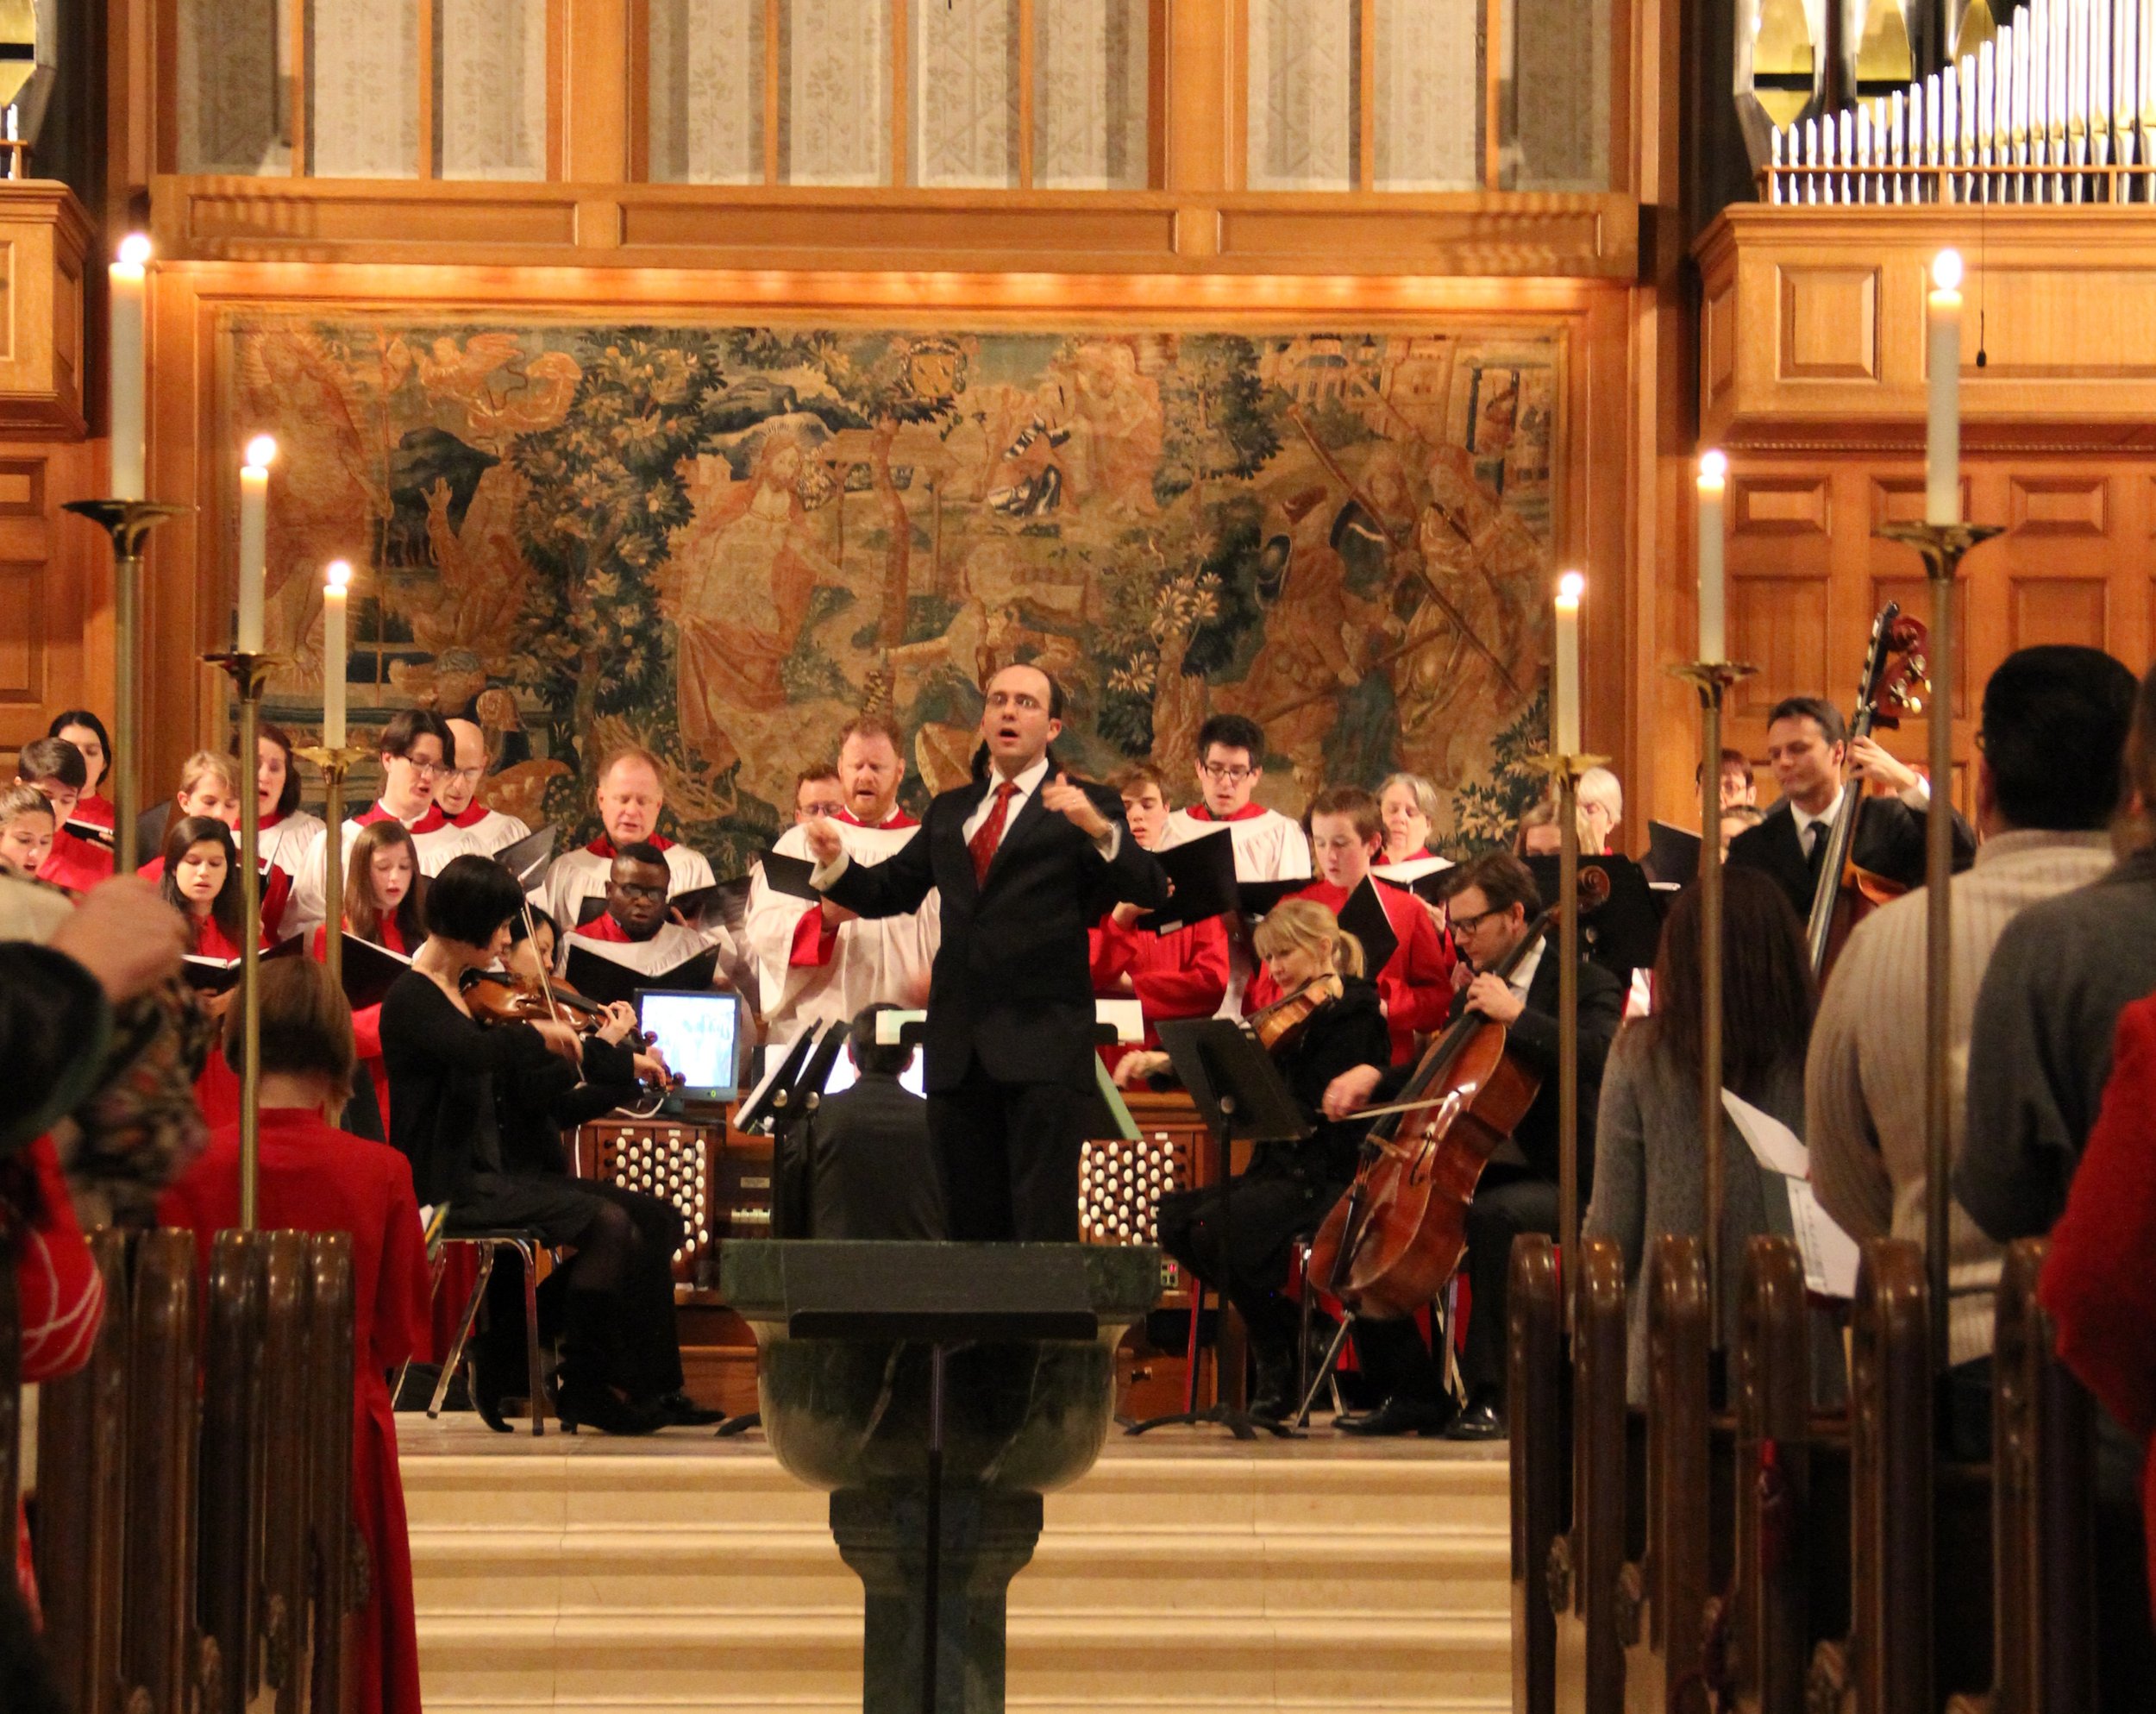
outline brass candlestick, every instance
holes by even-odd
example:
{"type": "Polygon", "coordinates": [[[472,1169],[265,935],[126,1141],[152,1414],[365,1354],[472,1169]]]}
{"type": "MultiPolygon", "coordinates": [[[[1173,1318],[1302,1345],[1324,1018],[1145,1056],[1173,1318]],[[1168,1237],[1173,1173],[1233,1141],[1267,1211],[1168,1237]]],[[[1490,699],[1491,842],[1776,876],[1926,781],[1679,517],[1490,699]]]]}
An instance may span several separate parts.
{"type": "MultiPolygon", "coordinates": [[[[1729,688],[1758,673],[1758,667],[1745,662],[1695,661],[1668,664],[1664,670],[1695,687],[1702,708],[1701,851],[1698,874],[1702,987],[1701,1127],[1706,1171],[1706,1250],[1711,1292],[1722,1277],[1720,1218],[1726,1195],[1722,1091],[1723,1060],[1722,876],[1720,832],[1721,729],[1723,703],[1729,688]]],[[[1725,1340],[1717,1296],[1713,1320],[1717,1343],[1725,1340]]]]}
{"type": "Polygon", "coordinates": [[[115,824],[115,873],[133,874],[139,866],[136,823],[140,811],[141,723],[140,686],[141,611],[140,598],[143,546],[148,533],[159,524],[192,508],[166,503],[107,499],[66,502],[63,509],[91,519],[107,532],[113,554],[116,664],[114,700],[114,753],[107,761],[106,776],[111,781],[115,824]]]}
{"type": "Polygon", "coordinates": [[[342,983],[342,962],[343,856],[342,847],[342,824],[344,818],[344,780],[348,771],[370,753],[365,747],[348,744],[335,749],[323,744],[299,749],[295,753],[322,769],[325,782],[325,818],[327,827],[324,850],[325,962],[332,980],[342,983]]]}
{"type": "Polygon", "coordinates": [[[1558,1064],[1560,1202],[1560,1252],[1562,1255],[1568,1331],[1579,1269],[1577,1264],[1581,1211],[1578,1205],[1578,965],[1579,955],[1577,785],[1589,769],[1607,764],[1608,758],[1600,755],[1551,753],[1538,759],[1540,766],[1551,775],[1557,789],[1560,836],[1559,901],[1559,1060],[1558,1064]]]}
{"type": "Polygon", "coordinates": [[[1932,618],[1926,647],[1934,692],[1928,713],[1931,800],[1927,822],[1926,1104],[1926,1253],[1933,1313],[1931,1324],[1934,1372],[1944,1374],[1948,1360],[1951,1121],[1953,1098],[1951,1077],[1951,931],[1952,708],[1956,642],[1952,595],[1960,562],[1975,546],[2002,532],[1999,527],[1959,522],[1952,524],[1896,523],[1883,525],[1876,534],[1914,548],[1924,561],[1932,595],[1932,618]]]}
{"type": "Polygon", "coordinates": [[[234,681],[240,700],[238,748],[243,761],[245,784],[241,793],[241,862],[243,910],[241,992],[243,1057],[240,1115],[241,1230],[253,1230],[256,1227],[259,1165],[260,1009],[258,981],[261,932],[260,873],[259,866],[260,794],[253,788],[260,699],[269,675],[286,662],[286,657],[259,651],[231,651],[204,656],[204,661],[222,667],[234,681]]]}

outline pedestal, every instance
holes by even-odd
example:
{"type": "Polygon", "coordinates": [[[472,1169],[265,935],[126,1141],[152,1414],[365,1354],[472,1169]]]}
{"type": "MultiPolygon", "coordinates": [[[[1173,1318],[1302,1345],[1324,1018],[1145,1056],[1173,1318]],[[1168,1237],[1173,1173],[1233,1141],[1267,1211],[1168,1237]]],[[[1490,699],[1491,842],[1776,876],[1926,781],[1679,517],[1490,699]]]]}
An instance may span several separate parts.
{"type": "Polygon", "coordinates": [[[759,1398],[763,1427],[780,1465],[804,1484],[830,1491],[832,1534],[865,1587],[863,1714],[934,1708],[936,1714],[999,1714],[1004,1706],[1005,1599],[1009,1581],[1030,1559],[1042,1525],[1042,1494],[1078,1479],[1096,1460],[1114,1417],[1114,1352],[1123,1333],[1160,1295],[1160,1255],[1152,1248],[1050,1245],[847,1243],[729,1241],[720,1254],[721,1294],[753,1328],[760,1347],[759,1398]]]}

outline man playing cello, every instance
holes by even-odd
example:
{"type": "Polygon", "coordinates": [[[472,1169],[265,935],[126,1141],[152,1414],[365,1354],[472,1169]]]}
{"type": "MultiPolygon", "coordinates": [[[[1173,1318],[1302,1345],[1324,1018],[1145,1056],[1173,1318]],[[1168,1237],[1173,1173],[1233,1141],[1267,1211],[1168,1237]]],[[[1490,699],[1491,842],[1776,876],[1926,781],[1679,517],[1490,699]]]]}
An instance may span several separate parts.
{"type": "MultiPolygon", "coordinates": [[[[1533,877],[1517,857],[1497,851],[1463,868],[1448,899],[1451,932],[1460,957],[1474,973],[1456,995],[1448,1023],[1470,1012],[1507,1027],[1506,1052],[1541,1081],[1510,1140],[1489,1159],[1465,1218],[1467,1248],[1462,1265],[1472,1292],[1462,1369],[1469,1395],[1467,1407],[1445,1431],[1451,1438],[1475,1441],[1503,1437],[1507,1334],[1507,1284],[1513,1240],[1523,1233],[1557,1234],[1559,1221],[1559,1129],[1557,1092],[1559,959],[1552,940],[1526,950],[1507,976],[1497,975],[1526,937],[1543,907],[1533,877]]],[[[1357,1320],[1356,1340],[1364,1366],[1388,1394],[1375,1411],[1341,1419],[1338,1427],[1361,1434],[1432,1433],[1445,1428],[1445,1414],[1438,1372],[1409,1321],[1357,1320]]],[[[1583,960],[1578,974],[1578,1183],[1582,1207],[1589,1196],[1597,1099],[1604,1063],[1621,1018],[1624,989],[1611,974],[1583,960]]],[[[1344,1072],[1327,1089],[1323,1107],[1327,1117],[1344,1120],[1363,1106],[1384,1103],[1407,1083],[1414,1067],[1365,1064],[1344,1072]]]]}

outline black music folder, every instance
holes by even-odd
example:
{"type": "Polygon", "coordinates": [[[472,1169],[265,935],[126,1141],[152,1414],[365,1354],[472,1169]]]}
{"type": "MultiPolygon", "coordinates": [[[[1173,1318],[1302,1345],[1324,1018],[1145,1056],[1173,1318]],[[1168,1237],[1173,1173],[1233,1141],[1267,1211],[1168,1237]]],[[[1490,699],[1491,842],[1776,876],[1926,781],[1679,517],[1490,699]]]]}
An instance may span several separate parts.
{"type": "Polygon", "coordinates": [[[745,922],[754,870],[741,876],[673,895],[669,902],[672,910],[684,925],[702,933],[720,926],[738,933],[745,922]]]}
{"type": "Polygon", "coordinates": [[[1340,909],[1337,919],[1344,930],[1355,935],[1363,949],[1365,975],[1373,981],[1397,951],[1400,942],[1377,888],[1393,883],[1377,882],[1366,874],[1340,909]]]}
{"type": "Polygon", "coordinates": [[[817,865],[808,860],[789,857],[774,851],[766,851],[761,857],[765,881],[774,890],[812,902],[820,902],[823,896],[810,882],[817,865]]]}
{"type": "Polygon", "coordinates": [[[1697,877],[1702,845],[1699,832],[1658,820],[1650,820],[1650,849],[1643,865],[1653,882],[1688,885],[1697,877]]]}
{"type": "Polygon", "coordinates": [[[556,833],[550,823],[494,853],[496,860],[510,870],[527,894],[542,888],[554,859],[556,833]]]}
{"type": "MultiPolygon", "coordinates": [[[[1587,957],[1628,983],[1634,969],[1652,967],[1658,947],[1663,914],[1639,865],[1620,856],[1580,857],[1579,871],[1600,870],[1608,878],[1608,897],[1600,904],[1581,913],[1580,939],[1587,957]]],[[[1560,858],[1551,855],[1526,859],[1546,905],[1560,901],[1560,858]]]]}
{"type": "Polygon", "coordinates": [[[668,970],[648,972],[592,951],[572,939],[569,946],[565,974],[571,988],[592,1000],[604,1003],[622,1002],[634,1005],[637,990],[648,989],[695,991],[711,988],[718,956],[718,948],[709,948],[668,970]]]}
{"type": "Polygon", "coordinates": [[[390,986],[411,966],[411,958],[346,932],[341,937],[342,983],[348,1002],[355,1011],[381,1003],[390,986]]]}
{"type": "MultiPolygon", "coordinates": [[[[182,976],[193,989],[214,995],[232,990],[240,982],[243,959],[237,957],[228,960],[189,953],[184,957],[182,976]]],[[[304,936],[294,935],[259,954],[260,963],[298,954],[304,936]]]]}
{"type": "Polygon", "coordinates": [[[1238,908],[1238,889],[1236,878],[1232,840],[1225,828],[1152,855],[1170,881],[1170,901],[1158,911],[1141,915],[1137,925],[1163,937],[1195,923],[1232,913],[1238,908]]]}
{"type": "Polygon", "coordinates": [[[1296,879],[1238,882],[1236,888],[1238,909],[1244,917],[1253,921],[1262,919],[1283,899],[1300,892],[1313,883],[1309,876],[1296,879]]]}

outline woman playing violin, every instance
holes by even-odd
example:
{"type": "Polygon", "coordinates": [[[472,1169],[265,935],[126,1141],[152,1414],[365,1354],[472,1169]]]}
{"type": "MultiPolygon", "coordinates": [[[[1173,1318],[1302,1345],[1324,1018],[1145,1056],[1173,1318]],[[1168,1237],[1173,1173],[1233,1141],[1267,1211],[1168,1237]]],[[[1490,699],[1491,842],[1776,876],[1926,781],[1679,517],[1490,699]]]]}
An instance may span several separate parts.
{"type": "MultiPolygon", "coordinates": [[[[1220,1289],[1241,1315],[1248,1329],[1257,1373],[1251,1414],[1278,1421],[1295,1409],[1297,1306],[1284,1294],[1290,1247],[1296,1234],[1313,1230],[1353,1178],[1363,1123],[1327,1121],[1319,1110],[1326,1087],[1349,1067],[1388,1056],[1388,1034],[1376,987],[1363,977],[1361,946],[1326,907],[1308,899],[1282,901],[1257,927],[1253,944],[1273,983],[1285,995],[1299,996],[1301,1017],[1268,1044],[1282,1078],[1316,1131],[1301,1143],[1258,1145],[1247,1171],[1234,1180],[1227,1223],[1230,1253],[1221,1250],[1222,1190],[1218,1187],[1169,1194],[1157,1205],[1158,1240],[1169,1255],[1220,1289]]],[[[1117,1070],[1124,1080],[1164,1068],[1165,1054],[1129,1055],[1117,1070]]]]}

